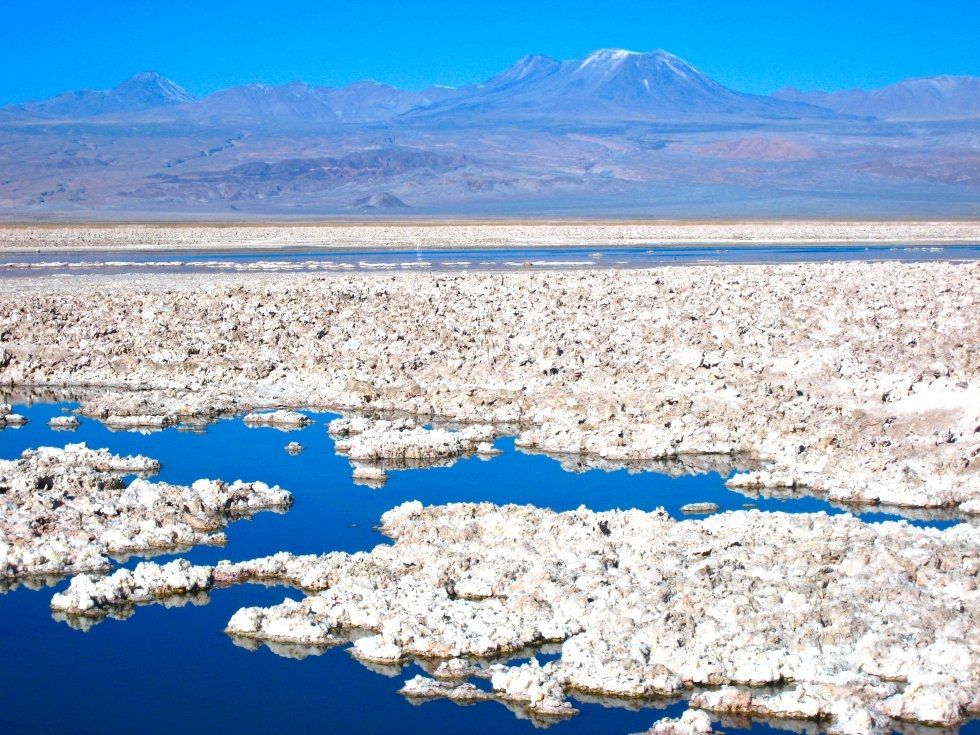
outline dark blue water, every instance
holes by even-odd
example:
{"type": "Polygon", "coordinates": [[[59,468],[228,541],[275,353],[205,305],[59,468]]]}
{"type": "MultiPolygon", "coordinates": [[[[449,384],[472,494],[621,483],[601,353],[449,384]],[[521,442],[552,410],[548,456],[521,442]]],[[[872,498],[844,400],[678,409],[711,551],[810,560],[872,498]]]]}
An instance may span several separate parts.
{"type": "MultiPolygon", "coordinates": [[[[167,608],[157,605],[139,607],[128,621],[106,620],[85,633],[53,620],[47,605],[53,592],[65,586],[65,582],[38,592],[22,587],[0,597],[0,731],[14,733],[163,733],[268,732],[423,733],[444,731],[473,733],[530,732],[536,728],[496,703],[466,707],[439,701],[414,706],[396,693],[404,681],[420,671],[412,666],[390,678],[363,667],[340,648],[299,660],[277,656],[265,647],[253,652],[235,645],[222,631],[231,615],[241,606],[274,604],[302,593],[288,589],[247,585],[214,591],[208,605],[167,608]]],[[[565,510],[584,504],[594,509],[666,507],[674,516],[689,501],[714,501],[725,509],[738,509],[750,499],[726,489],[720,472],[674,478],[655,472],[601,471],[567,472],[552,458],[515,452],[512,438],[497,441],[505,453],[489,461],[467,458],[450,467],[396,471],[383,488],[373,489],[353,484],[347,459],[336,455],[324,425],[331,415],[317,414],[318,423],[295,432],[246,428],[238,419],[221,420],[199,434],[173,428],[154,433],[112,432],[89,419],[75,432],[55,432],[46,423],[69,404],[16,405],[31,421],[25,428],[0,430],[0,458],[15,458],[25,448],[82,441],[123,454],[143,453],[165,464],[157,479],[184,484],[205,476],[277,483],[293,492],[297,501],[287,514],[262,513],[229,526],[226,548],[200,547],[182,555],[197,563],[244,559],[284,550],[300,553],[368,549],[387,540],[372,529],[383,512],[406,500],[418,499],[427,504],[460,501],[525,502],[565,510]],[[306,451],[292,457],[282,448],[290,440],[300,441],[306,451]]],[[[648,702],[644,704],[575,702],[581,715],[554,725],[557,733],[632,733],[644,730],[661,717],[681,714],[684,703],[648,702]]],[[[751,500],[766,510],[841,512],[814,498],[751,500]]],[[[980,735],[980,723],[964,726],[964,733],[980,735]]],[[[751,732],[776,732],[759,722],[751,732]]]]}
{"type": "Polygon", "coordinates": [[[664,247],[648,246],[614,247],[598,246],[491,248],[354,249],[301,246],[237,249],[153,250],[101,250],[95,249],[5,253],[0,256],[0,276],[109,273],[122,275],[143,272],[210,272],[257,266],[273,271],[320,271],[347,270],[362,271],[415,269],[444,271],[542,269],[646,268],[667,265],[693,265],[711,263],[781,263],[849,261],[895,261],[980,260],[980,244],[933,245],[923,244],[880,245],[820,243],[800,245],[700,245],[664,247]],[[14,268],[6,264],[33,265],[44,268],[14,268]],[[74,264],[69,268],[60,264],[74,264]]]}

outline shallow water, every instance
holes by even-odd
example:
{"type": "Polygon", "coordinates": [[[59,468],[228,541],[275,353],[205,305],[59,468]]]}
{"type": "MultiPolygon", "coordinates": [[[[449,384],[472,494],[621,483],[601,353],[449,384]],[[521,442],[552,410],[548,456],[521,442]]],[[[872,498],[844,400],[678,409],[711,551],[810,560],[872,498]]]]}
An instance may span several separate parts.
{"type": "MultiPolygon", "coordinates": [[[[222,631],[231,615],[241,606],[274,604],[302,593],[287,588],[246,585],[213,591],[208,605],[168,608],[158,605],[139,607],[129,621],[106,620],[84,633],[52,619],[48,606],[51,594],[67,585],[64,581],[38,592],[23,586],[0,597],[0,721],[5,732],[160,733],[312,731],[360,733],[457,731],[471,733],[530,732],[535,726],[496,703],[465,707],[442,701],[414,705],[395,693],[418,669],[410,666],[391,678],[367,669],[339,648],[299,660],[277,656],[265,647],[253,652],[235,645],[222,631]]],[[[739,509],[748,501],[765,510],[843,512],[813,498],[753,500],[724,488],[725,462],[708,473],[675,477],[656,471],[566,471],[555,458],[515,451],[512,437],[497,441],[504,454],[489,460],[464,458],[452,466],[391,472],[389,482],[379,490],[353,484],[349,462],[336,454],[324,425],[333,415],[315,414],[318,423],[297,431],[245,427],[238,419],[221,420],[199,433],[172,428],[148,434],[110,431],[88,418],[76,432],[51,431],[46,422],[75,404],[14,405],[31,420],[25,428],[0,430],[0,459],[16,458],[24,448],[82,441],[123,454],[143,453],[164,462],[159,480],[185,484],[202,477],[267,481],[293,491],[296,502],[287,514],[259,513],[253,520],[231,523],[226,548],[199,547],[181,555],[197,563],[245,559],[284,550],[300,553],[368,549],[387,540],[373,529],[382,513],[405,500],[418,499],[428,504],[462,501],[530,503],[563,511],[584,504],[593,509],[665,507],[675,517],[684,503],[712,500],[724,509],[739,509]],[[286,442],[299,441],[306,449],[295,457],[284,452],[286,442]]],[[[661,717],[681,714],[684,703],[646,703],[642,709],[576,700],[581,715],[554,725],[556,733],[632,733],[644,730],[661,717]]],[[[980,735],[980,722],[962,727],[963,734],[980,735]]],[[[754,723],[751,732],[776,732],[765,723],[754,723]]],[[[955,521],[913,521],[942,527],[955,521]]],[[[677,465],[656,465],[659,470],[680,471],[677,465]]],[[[868,521],[886,518],[885,514],[867,514],[868,521]]],[[[580,460],[566,457],[569,467],[580,460]]]]}
{"type": "Polygon", "coordinates": [[[780,263],[857,261],[895,261],[912,262],[980,259],[980,244],[921,245],[819,244],[799,245],[729,245],[600,247],[430,248],[419,250],[329,248],[304,246],[273,248],[170,250],[46,250],[33,253],[20,252],[0,254],[0,277],[80,274],[187,273],[253,271],[265,272],[400,271],[406,270],[439,271],[486,271],[542,269],[646,268],[667,265],[695,265],[719,263],[780,263]]]}

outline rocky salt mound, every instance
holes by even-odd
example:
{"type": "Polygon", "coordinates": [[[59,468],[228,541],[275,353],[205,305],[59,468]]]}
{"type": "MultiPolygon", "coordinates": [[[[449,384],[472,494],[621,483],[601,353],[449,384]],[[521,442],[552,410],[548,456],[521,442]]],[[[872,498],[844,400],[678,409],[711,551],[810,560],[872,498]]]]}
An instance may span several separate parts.
{"type": "Polygon", "coordinates": [[[158,431],[178,423],[176,417],[163,415],[121,414],[112,414],[102,418],[102,423],[110,429],[124,431],[158,431]]]}
{"type": "Polygon", "coordinates": [[[150,562],[141,562],[134,570],[120,569],[108,575],[80,574],[72,578],[67,588],[52,598],[51,607],[55,613],[70,621],[74,618],[86,618],[90,621],[80,625],[86,628],[104,617],[126,618],[137,605],[179,600],[195,594],[207,593],[214,587],[223,587],[246,582],[261,582],[286,584],[313,591],[327,588],[332,578],[329,566],[332,555],[318,556],[296,556],[282,552],[273,556],[237,563],[223,561],[215,566],[193,566],[187,560],[178,559],[163,565],[150,562]]]}
{"type": "Polygon", "coordinates": [[[365,417],[350,417],[332,420],[327,429],[335,441],[335,451],[348,457],[353,465],[354,479],[383,484],[387,478],[386,469],[447,464],[461,456],[478,453],[486,458],[500,453],[491,445],[496,435],[494,427],[489,425],[475,425],[456,430],[422,427],[414,419],[380,420],[365,417]]]}
{"type": "Polygon", "coordinates": [[[222,544],[226,538],[219,531],[231,520],[264,509],[287,508],[293,500],[288,492],[260,483],[226,483],[214,480],[199,480],[189,487],[136,479],[127,485],[121,475],[153,473],[161,468],[158,462],[143,456],[122,457],[103,450],[91,450],[83,444],[71,444],[62,449],[45,447],[25,452],[20,460],[0,461],[0,579],[109,570],[110,563],[107,557],[178,549],[198,544],[222,544]]]}
{"type": "Polygon", "coordinates": [[[695,710],[686,710],[680,718],[668,718],[658,721],[647,732],[635,735],[708,735],[714,731],[710,717],[703,712],[695,710]]]}
{"type": "Polygon", "coordinates": [[[217,419],[220,415],[237,413],[250,407],[246,404],[242,405],[235,396],[219,394],[212,388],[206,396],[189,389],[188,381],[161,385],[160,381],[148,381],[136,386],[137,390],[112,391],[87,391],[87,396],[82,405],[82,412],[114,429],[131,430],[157,430],[185,422],[200,423],[217,419]]]}
{"type": "Polygon", "coordinates": [[[681,513],[694,515],[701,514],[707,514],[716,512],[721,508],[718,504],[711,502],[696,502],[683,505],[680,509],[681,513]]]}
{"type": "Polygon", "coordinates": [[[791,483],[854,505],[883,504],[973,513],[980,499],[980,372],[978,364],[980,267],[971,263],[849,263],[694,267],[626,271],[249,277],[234,279],[157,276],[136,283],[92,278],[60,282],[18,280],[0,288],[1,355],[0,382],[27,385],[86,385],[141,388],[85,403],[84,413],[100,418],[156,417],[159,422],[200,419],[261,405],[323,406],[370,414],[392,411],[465,423],[520,423],[519,446],[533,450],[595,455],[600,461],[624,464],[702,454],[743,455],[766,461],[766,471],[744,481],[754,484],[791,483]]]}
{"type": "Polygon", "coordinates": [[[252,412],[243,417],[243,422],[249,427],[270,427],[286,429],[297,429],[313,423],[313,419],[302,413],[290,410],[273,410],[275,411],[252,412]]]}
{"type": "Polygon", "coordinates": [[[121,569],[106,577],[83,574],[73,577],[67,590],[52,597],[51,605],[52,611],[78,616],[101,617],[136,605],[164,600],[173,597],[207,591],[213,586],[213,574],[210,568],[192,566],[187,560],[179,559],[162,565],[144,562],[137,565],[135,570],[121,569]]]}
{"type": "MultiPolygon", "coordinates": [[[[556,512],[531,507],[460,504],[426,508],[413,501],[388,512],[381,529],[396,541],[365,553],[297,557],[286,553],[245,563],[193,568],[196,578],[223,584],[258,579],[295,585],[308,591],[307,598],[267,608],[242,608],[226,628],[231,635],[278,645],[329,646],[358,630],[352,653],[365,662],[396,665],[414,658],[444,662],[406,684],[402,693],[414,698],[444,697],[459,701],[500,700],[545,718],[573,715],[567,696],[577,692],[624,697],[687,695],[695,707],[726,713],[828,721],[835,732],[867,733],[887,731],[894,719],[951,726],[980,711],[980,529],[964,524],[941,531],[896,523],[866,524],[852,517],[734,511],[700,520],[674,521],[664,511],[556,512]],[[500,658],[549,642],[561,643],[561,658],[550,662],[474,667],[467,660],[500,658]],[[473,676],[491,680],[489,692],[466,681],[473,676]]],[[[73,581],[59,610],[84,611],[113,599],[125,602],[129,580],[109,578],[95,584],[73,581]]]]}
{"type": "Polygon", "coordinates": [[[746,470],[751,466],[756,466],[758,462],[746,457],[726,455],[683,455],[669,458],[628,461],[605,459],[592,454],[548,453],[525,447],[518,447],[518,451],[525,454],[546,456],[559,463],[564,471],[578,474],[597,470],[605,472],[625,471],[631,475],[642,473],[653,472],[674,478],[713,473],[725,477],[737,470],[746,470]]]}
{"type": "MultiPolygon", "coordinates": [[[[436,671],[444,676],[442,680],[419,675],[405,682],[399,693],[412,700],[446,699],[459,703],[467,704],[484,701],[498,701],[514,709],[520,716],[544,723],[573,716],[578,712],[565,697],[563,687],[554,675],[554,664],[550,663],[540,666],[534,658],[525,666],[513,667],[498,664],[487,667],[460,668],[455,671],[444,669],[436,671]],[[490,680],[491,691],[486,691],[468,682],[460,683],[460,675],[490,680]]],[[[363,650],[366,646],[359,647],[355,643],[354,652],[359,659],[370,661],[369,654],[363,650]]],[[[384,663],[383,657],[377,662],[384,663]]]]}
{"type": "Polygon", "coordinates": [[[80,422],[78,418],[69,414],[68,416],[62,416],[52,417],[48,422],[49,427],[56,430],[66,430],[70,431],[79,428],[80,422]]]}
{"type": "MultiPolygon", "coordinates": [[[[814,495],[839,505],[863,507],[882,506],[896,512],[906,508],[942,510],[946,509],[963,514],[980,515],[980,472],[969,473],[952,486],[943,475],[932,475],[922,470],[928,463],[911,460],[905,466],[904,478],[897,478],[893,472],[883,472],[879,480],[862,476],[847,478],[827,474],[827,468],[822,465],[815,467],[807,462],[789,463],[782,461],[766,469],[737,474],[725,481],[728,487],[747,494],[783,490],[795,491],[794,495],[814,495]],[[914,483],[900,480],[914,477],[914,483]],[[917,465],[919,472],[911,468],[917,465]]],[[[964,426],[980,418],[980,408],[964,416],[964,426]]],[[[976,405],[980,407],[980,393],[976,405]]]]}
{"type": "Polygon", "coordinates": [[[27,418],[19,414],[13,413],[10,404],[0,404],[0,430],[9,426],[17,427],[23,425],[28,422],[27,418]]]}
{"type": "Polygon", "coordinates": [[[59,470],[74,469],[89,470],[106,473],[131,474],[145,476],[158,473],[162,466],[158,460],[141,455],[129,456],[116,455],[105,449],[91,449],[83,442],[74,444],[68,444],[62,449],[50,447],[43,447],[23,452],[20,461],[9,461],[6,466],[16,472],[36,472],[49,469],[55,473],[59,470]]]}
{"type": "Polygon", "coordinates": [[[353,479],[356,484],[362,484],[379,487],[387,481],[388,477],[386,470],[382,467],[378,467],[359,465],[355,465],[352,474],[353,479]]]}

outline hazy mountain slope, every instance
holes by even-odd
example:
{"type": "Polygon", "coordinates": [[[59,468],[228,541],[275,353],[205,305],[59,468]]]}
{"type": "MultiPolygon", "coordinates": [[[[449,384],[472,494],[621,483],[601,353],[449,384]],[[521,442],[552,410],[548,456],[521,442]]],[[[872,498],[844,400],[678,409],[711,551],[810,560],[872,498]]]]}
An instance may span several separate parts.
{"type": "Polygon", "coordinates": [[[894,120],[931,120],[980,118],[980,78],[968,76],[938,76],[910,79],[878,89],[867,90],[855,89],[829,93],[821,91],[804,92],[791,87],[777,91],[773,96],[780,99],[820,106],[844,114],[868,116],[894,120]]]}
{"type": "Polygon", "coordinates": [[[85,90],[65,93],[48,100],[12,106],[6,109],[24,116],[32,116],[48,118],[84,118],[106,114],[135,113],[150,109],[191,103],[195,99],[185,90],[177,84],[155,72],[140,72],[109,90],[85,90]]]}
{"type": "Polygon", "coordinates": [[[168,111],[174,118],[212,124],[252,122],[256,124],[283,123],[309,124],[354,123],[387,120],[407,111],[430,104],[435,99],[442,99],[447,95],[438,89],[421,92],[410,92],[374,82],[365,81],[338,88],[312,86],[304,82],[295,82],[280,86],[248,85],[231,88],[217,92],[198,102],[176,111],[168,111]]]}
{"type": "Polygon", "coordinates": [[[327,94],[330,106],[343,122],[365,122],[389,119],[412,109],[430,104],[432,100],[423,93],[405,91],[388,85],[370,81],[362,81],[340,88],[330,90],[327,94]]]}
{"type": "MultiPolygon", "coordinates": [[[[465,157],[442,154],[418,149],[389,148],[358,151],[337,157],[292,158],[244,163],[225,169],[200,171],[175,174],[156,174],[148,177],[151,181],[125,195],[149,200],[202,202],[221,201],[244,201],[268,199],[288,199],[290,195],[306,195],[332,191],[342,187],[354,185],[362,187],[380,184],[389,185],[404,177],[437,176],[472,165],[465,157]]],[[[393,204],[398,199],[389,194],[376,201],[372,196],[364,199],[377,207],[379,203],[393,204]]]]}
{"type": "Polygon", "coordinates": [[[243,85],[219,91],[196,103],[180,110],[166,111],[168,115],[205,124],[260,124],[272,121],[314,123],[339,123],[340,119],[323,90],[303,82],[294,82],[285,85],[273,86],[258,84],[243,85]]]}

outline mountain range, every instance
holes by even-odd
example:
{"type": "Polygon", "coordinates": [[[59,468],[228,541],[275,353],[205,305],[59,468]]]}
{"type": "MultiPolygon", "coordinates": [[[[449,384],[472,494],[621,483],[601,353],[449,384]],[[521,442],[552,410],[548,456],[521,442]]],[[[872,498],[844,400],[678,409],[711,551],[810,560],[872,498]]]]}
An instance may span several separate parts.
{"type": "Polygon", "coordinates": [[[794,88],[787,88],[777,91],[773,96],[777,99],[819,106],[843,114],[867,116],[891,120],[919,120],[974,119],[980,118],[980,78],[967,76],[939,76],[909,79],[902,82],[871,90],[856,89],[833,92],[814,91],[803,92],[794,88]]]}
{"type": "Polygon", "coordinates": [[[980,78],[946,76],[912,79],[871,91],[805,92],[789,88],[764,97],[726,88],[672,53],[603,49],[572,61],[531,54],[482,84],[408,91],[368,80],[337,88],[295,82],[279,86],[253,84],[222,90],[199,99],[156,72],[141,72],[111,89],[67,92],[52,99],[0,107],[0,213],[34,215],[38,212],[205,212],[215,211],[325,213],[348,211],[491,212],[572,212],[710,215],[880,211],[977,213],[980,166],[980,78]]]}

